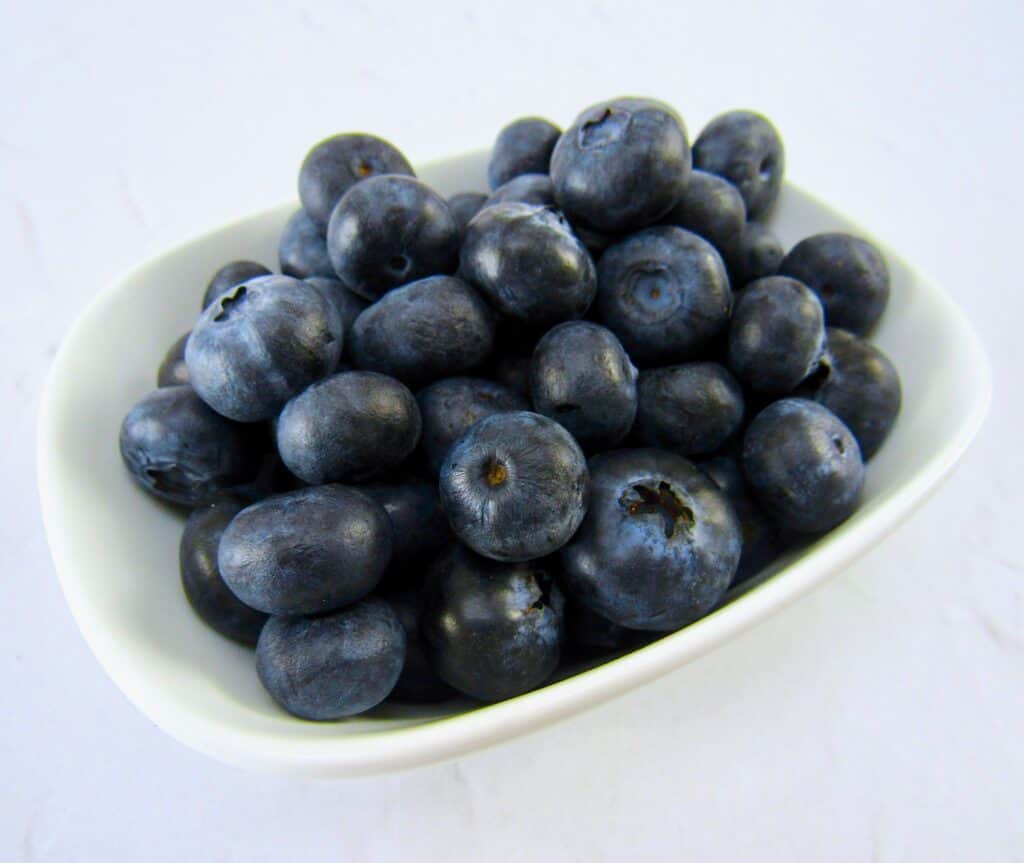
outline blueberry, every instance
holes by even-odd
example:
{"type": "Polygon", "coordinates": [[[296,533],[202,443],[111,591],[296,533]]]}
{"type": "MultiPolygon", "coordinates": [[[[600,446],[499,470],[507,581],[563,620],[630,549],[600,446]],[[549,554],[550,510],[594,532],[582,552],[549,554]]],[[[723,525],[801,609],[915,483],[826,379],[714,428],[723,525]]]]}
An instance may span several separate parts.
{"type": "Polygon", "coordinates": [[[312,286],[291,277],[272,275],[249,280],[223,296],[204,311],[191,334],[186,349],[186,361],[192,385],[203,400],[218,412],[235,420],[250,422],[267,419],[275,415],[288,400],[315,380],[333,371],[340,357],[343,335],[337,312],[312,286]]]}
{"type": "Polygon", "coordinates": [[[498,383],[478,378],[457,377],[439,381],[421,391],[417,397],[423,425],[421,443],[427,464],[431,472],[438,473],[452,445],[480,420],[498,413],[528,410],[529,402],[524,396],[498,383]]]}
{"type": "Polygon", "coordinates": [[[331,278],[335,275],[327,251],[326,241],[322,230],[311,221],[304,210],[300,209],[293,214],[286,223],[279,240],[278,251],[279,265],[282,273],[296,278],[305,279],[316,276],[331,278]]]}
{"type": "Polygon", "coordinates": [[[273,615],[302,615],[320,613],[347,605],[365,596],[378,584],[390,558],[393,540],[391,523],[381,505],[356,489],[338,485],[322,485],[270,497],[249,506],[236,515],[222,535],[217,556],[220,573],[231,591],[246,605],[273,615]]]}
{"type": "Polygon", "coordinates": [[[580,224],[573,224],[572,228],[574,233],[591,255],[594,261],[598,261],[602,254],[612,245],[622,238],[618,236],[597,231],[580,224]]]}
{"type": "Polygon", "coordinates": [[[618,339],[607,328],[585,321],[573,321],[557,325],[540,340],[533,354],[530,377],[530,389],[534,409],[562,424],[585,449],[595,450],[611,447],[623,439],[632,427],[637,408],[637,372],[618,339]]]}
{"type": "Polygon", "coordinates": [[[562,130],[546,119],[535,117],[524,117],[514,121],[500,131],[493,147],[488,167],[489,188],[496,189],[516,177],[526,174],[547,174],[552,152],[558,140],[562,130]]]}
{"type": "Polygon", "coordinates": [[[238,285],[252,278],[271,274],[271,270],[257,262],[245,260],[236,260],[224,265],[216,271],[208,284],[203,297],[202,308],[205,309],[218,298],[238,285]]]}
{"type": "Polygon", "coordinates": [[[299,194],[304,210],[322,233],[326,228],[334,208],[343,195],[352,187],[367,178],[391,174],[414,176],[414,171],[402,153],[390,143],[369,134],[354,133],[336,135],[322,141],[312,148],[305,158],[300,170],[298,184],[299,194]]]}
{"type": "Polygon", "coordinates": [[[186,333],[177,340],[172,345],[168,350],[158,370],[157,381],[157,387],[165,387],[189,384],[188,370],[184,359],[185,349],[190,333],[186,333]]]}
{"type": "MultiPolygon", "coordinates": [[[[529,378],[532,356],[522,356],[511,354],[505,354],[497,359],[494,366],[493,375],[495,381],[524,396],[529,398],[529,378]]],[[[527,406],[524,402],[523,410],[527,406]]]]}
{"type": "Polygon", "coordinates": [[[402,669],[406,646],[405,632],[391,606],[382,599],[369,598],[353,606],[315,618],[273,618],[265,625],[257,646],[256,661],[259,678],[272,697],[288,712],[301,718],[319,721],[336,720],[366,711],[383,701],[395,686],[402,669]]]}
{"type": "Polygon", "coordinates": [[[585,110],[559,139],[551,156],[550,172],[558,204],[570,219],[600,231],[611,233],[633,231],[656,222],[670,210],[684,192],[691,171],[691,154],[684,126],[676,111],[663,103],[651,99],[622,98],[598,104],[585,110]]]}
{"type": "Polygon", "coordinates": [[[746,211],[742,196],[734,185],[721,177],[704,171],[693,170],[685,190],[674,206],[662,220],[663,223],[685,228],[701,236],[713,245],[724,258],[730,249],[737,243],[746,223],[746,211]]]}
{"type": "Polygon", "coordinates": [[[749,221],[726,257],[733,286],[738,289],[755,280],[777,274],[784,254],[781,243],[772,231],[764,223],[749,221]]]}
{"type": "Polygon", "coordinates": [[[201,619],[220,634],[244,644],[255,645],[268,616],[242,603],[228,587],[221,576],[218,566],[218,550],[221,538],[230,521],[252,501],[244,496],[223,494],[196,508],[190,515],[180,542],[179,553],[180,572],[184,591],[189,603],[201,619]]]}
{"type": "Polygon", "coordinates": [[[422,636],[433,667],[444,681],[465,694],[484,701],[498,701],[524,693],[544,683],[557,668],[563,636],[564,601],[556,585],[550,560],[510,564],[491,561],[459,546],[436,562],[428,577],[420,623],[422,636]]]}
{"type": "Polygon", "coordinates": [[[580,318],[592,302],[596,289],[596,277],[593,263],[588,253],[559,214],[545,207],[511,202],[484,208],[469,224],[462,247],[460,275],[480,290],[489,303],[503,314],[535,329],[544,329],[564,320],[580,318]]]}
{"type": "Polygon", "coordinates": [[[394,700],[409,703],[434,703],[451,698],[456,691],[442,680],[433,669],[427,657],[420,631],[419,619],[421,608],[421,598],[416,592],[407,591],[388,594],[385,598],[392,607],[406,634],[406,646],[405,659],[401,674],[389,697],[394,700]]]}
{"type": "Polygon", "coordinates": [[[641,231],[609,248],[601,258],[598,269],[597,315],[601,322],[616,334],[637,365],[657,365],[683,361],[697,357],[726,326],[732,306],[732,294],[722,258],[710,243],[693,233],[674,226],[660,226],[641,231]]]}
{"type": "Polygon", "coordinates": [[[369,300],[376,300],[390,289],[430,275],[450,273],[454,270],[458,256],[459,231],[445,200],[424,184],[410,176],[382,175],[358,183],[338,202],[327,229],[327,247],[332,265],[338,277],[350,289],[369,300]]]}
{"type": "Polygon", "coordinates": [[[738,188],[745,202],[748,219],[756,219],[764,216],[773,208],[781,188],[785,166],[785,156],[782,141],[775,127],[762,115],[750,111],[736,110],[717,116],[703,130],[693,145],[693,164],[695,168],[722,176],[738,188]]]}
{"type": "Polygon", "coordinates": [[[343,336],[343,353],[351,354],[351,335],[353,325],[356,319],[365,309],[369,307],[370,303],[346,288],[341,282],[334,278],[316,276],[305,279],[307,283],[316,289],[337,311],[342,328],[343,336]]]}
{"type": "Polygon", "coordinates": [[[844,233],[825,233],[808,237],[796,245],[781,262],[778,272],[797,279],[806,284],[818,295],[823,304],[828,325],[849,330],[860,336],[871,331],[885,310],[890,294],[890,277],[885,261],[878,249],[867,241],[844,233]]]}
{"type": "Polygon", "coordinates": [[[587,506],[587,465],[579,445],[563,427],[544,416],[525,411],[495,414],[476,423],[449,451],[440,471],[440,495],[451,526],[457,537],[479,554],[501,561],[522,561],[548,555],[564,545],[582,522],[587,506]]]}
{"type": "Polygon", "coordinates": [[[471,192],[456,193],[447,199],[448,208],[455,222],[460,240],[464,236],[467,225],[485,204],[489,196],[483,193],[471,192]]]}
{"type": "Polygon", "coordinates": [[[789,393],[817,368],[825,347],[824,313],[816,296],[801,282],[782,276],[772,276],[755,281],[739,292],[729,330],[728,353],[730,367],[740,380],[755,390],[773,394],[789,393]]]}
{"type": "Polygon", "coordinates": [[[511,202],[518,202],[553,207],[555,203],[552,182],[547,174],[530,173],[518,176],[501,185],[490,195],[484,206],[492,206],[500,203],[511,202]]]}
{"type": "Polygon", "coordinates": [[[845,520],[857,508],[864,480],[864,468],[857,442],[850,430],[829,410],[813,401],[797,398],[788,398],[773,403],[757,415],[745,433],[742,454],[743,471],[756,498],[782,528],[802,533],[816,533],[829,530],[845,520]]]}
{"type": "Polygon", "coordinates": [[[590,508],[578,532],[561,552],[564,569],[563,586],[568,596],[613,622],[630,628],[659,631],[675,630],[707,614],[722,597],[736,570],[741,552],[740,522],[724,494],[692,462],[663,449],[633,449],[603,453],[590,459],[591,493],[590,508]]]}
{"type": "Polygon", "coordinates": [[[287,403],[277,422],[277,446],[282,459],[295,475],[312,484],[337,481],[358,482],[380,475],[402,463],[415,449],[421,430],[421,419],[414,396],[401,382],[379,373],[363,371],[351,371],[337,374],[316,383],[287,403]]]}
{"type": "Polygon", "coordinates": [[[638,632],[618,625],[601,616],[584,605],[576,602],[567,602],[565,610],[566,650],[582,657],[592,657],[631,647],[638,643],[638,632]]]}
{"type": "Polygon", "coordinates": [[[214,412],[195,393],[191,387],[182,385],[156,389],[145,396],[126,414],[121,427],[119,445],[123,461],[135,479],[148,491],[157,496],[185,506],[195,506],[212,495],[253,478],[259,466],[259,454],[252,445],[249,430],[214,412]]]}
{"type": "Polygon", "coordinates": [[[877,452],[892,428],[900,409],[902,397],[899,375],[888,357],[877,347],[849,332],[831,327],[827,329],[827,349],[818,373],[809,380],[806,395],[829,409],[846,424],[857,440],[864,460],[868,460],[877,452]]]}
{"type": "Polygon", "coordinates": [[[715,451],[738,431],[744,416],[744,400],[740,385],[726,368],[715,362],[695,362],[686,364],[646,370],[640,374],[638,385],[638,406],[636,428],[638,439],[645,445],[666,448],[687,456],[704,455],[715,451]]]}
{"type": "Polygon", "coordinates": [[[459,279],[448,276],[432,276],[390,291],[360,315],[353,328],[350,352],[358,367],[391,375],[412,387],[419,387],[437,379],[465,372],[482,363],[491,354],[495,333],[495,315],[474,289],[459,279]]]}

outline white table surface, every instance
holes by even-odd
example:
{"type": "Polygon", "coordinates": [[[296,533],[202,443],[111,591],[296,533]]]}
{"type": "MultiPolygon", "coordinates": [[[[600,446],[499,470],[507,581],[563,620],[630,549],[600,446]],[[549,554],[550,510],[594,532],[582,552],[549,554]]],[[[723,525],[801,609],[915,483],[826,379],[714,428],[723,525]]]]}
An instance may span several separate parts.
{"type": "Polygon", "coordinates": [[[511,3],[495,14],[480,2],[434,7],[383,2],[248,3],[5,3],[0,73],[0,242],[4,271],[0,302],[0,856],[3,861],[561,860],[1000,861],[1024,858],[1024,592],[1021,362],[1024,124],[1024,16],[1020,2],[827,4],[643,3],[511,3]],[[34,436],[39,390],[62,333],[98,289],[126,268],[194,233],[293,195],[295,171],[308,145],[336,130],[369,129],[395,140],[414,161],[488,144],[503,121],[527,112],[566,121],[591,101],[628,92],[660,96],[678,105],[694,133],[715,111],[752,106],[770,115],[785,135],[789,176],[861,221],[946,285],[978,327],[995,367],[995,398],[988,422],[955,477],[895,535],[828,585],[705,659],[584,716],[452,764],[366,781],[309,782],[246,773],[212,762],[167,738],[127,702],[96,665],[64,605],[43,536],[35,486],[34,436]]]}

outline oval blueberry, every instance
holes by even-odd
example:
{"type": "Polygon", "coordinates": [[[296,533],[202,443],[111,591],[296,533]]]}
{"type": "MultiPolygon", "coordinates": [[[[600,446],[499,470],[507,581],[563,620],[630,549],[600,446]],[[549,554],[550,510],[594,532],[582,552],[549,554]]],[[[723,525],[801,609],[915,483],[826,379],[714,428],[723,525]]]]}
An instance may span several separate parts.
{"type": "Polygon", "coordinates": [[[279,266],[283,274],[302,279],[317,276],[333,278],[335,274],[328,255],[325,237],[321,229],[312,222],[304,210],[299,209],[288,220],[283,229],[279,240],[278,251],[279,266]]]}
{"type": "Polygon", "coordinates": [[[420,594],[412,591],[387,594],[385,598],[393,608],[406,634],[406,644],[405,661],[400,676],[389,697],[396,701],[408,703],[435,703],[455,696],[455,690],[439,677],[428,660],[421,634],[419,621],[422,603],[420,594]]]}
{"type": "Polygon", "coordinates": [[[738,242],[746,223],[746,211],[742,196],[734,185],[722,177],[704,171],[694,170],[681,197],[661,221],[665,224],[674,225],[692,231],[712,243],[722,256],[726,257],[729,251],[738,242]]]}
{"type": "Polygon", "coordinates": [[[550,178],[547,174],[528,173],[515,177],[495,189],[485,203],[485,207],[507,202],[518,202],[551,207],[555,205],[553,188],[550,178]]]}
{"type": "Polygon", "coordinates": [[[770,228],[760,222],[750,221],[745,226],[739,238],[726,258],[733,286],[738,289],[755,280],[777,274],[784,255],[782,245],[770,228]]]}
{"type": "Polygon", "coordinates": [[[455,222],[460,240],[464,236],[467,225],[485,204],[489,196],[483,193],[471,192],[463,192],[450,196],[447,200],[449,210],[455,222]]]}
{"type": "Polygon", "coordinates": [[[547,174],[552,152],[561,134],[561,129],[546,119],[535,117],[526,117],[515,120],[500,131],[494,144],[488,166],[488,179],[491,190],[496,189],[516,177],[526,174],[547,174]]]}
{"type": "Polygon", "coordinates": [[[343,353],[351,354],[351,345],[350,341],[353,324],[360,314],[369,307],[370,303],[346,288],[341,282],[332,277],[313,276],[305,279],[306,283],[315,288],[337,311],[342,328],[343,353]]]}

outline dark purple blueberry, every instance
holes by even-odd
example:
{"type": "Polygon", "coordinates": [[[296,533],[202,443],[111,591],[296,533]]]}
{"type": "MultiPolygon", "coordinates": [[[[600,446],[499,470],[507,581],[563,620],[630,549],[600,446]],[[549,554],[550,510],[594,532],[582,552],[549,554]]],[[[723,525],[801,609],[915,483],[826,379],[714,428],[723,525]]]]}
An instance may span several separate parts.
{"type": "Polygon", "coordinates": [[[726,179],[704,171],[693,170],[683,195],[661,221],[665,224],[674,225],[692,231],[710,242],[724,258],[732,247],[738,242],[746,223],[746,212],[743,199],[736,187],[726,179]]]}
{"type": "Polygon", "coordinates": [[[489,196],[483,193],[471,192],[463,192],[450,196],[447,200],[449,210],[456,224],[460,240],[464,236],[466,228],[471,220],[485,204],[489,196]]]}
{"type": "Polygon", "coordinates": [[[172,345],[168,350],[158,370],[157,381],[157,387],[163,387],[185,385],[189,383],[188,369],[184,359],[185,349],[190,333],[186,333],[177,340],[172,345]]]}
{"type": "Polygon", "coordinates": [[[500,203],[517,202],[554,207],[555,203],[552,185],[550,178],[547,174],[531,173],[518,176],[501,185],[490,195],[484,206],[492,206],[500,203]]]}
{"type": "Polygon", "coordinates": [[[750,221],[746,225],[741,235],[725,257],[728,265],[734,289],[738,290],[747,284],[758,279],[777,274],[784,255],[782,245],[770,228],[760,222],[750,221]]]}
{"type": "Polygon", "coordinates": [[[422,604],[420,594],[411,590],[398,593],[389,593],[384,597],[392,607],[406,634],[406,647],[405,660],[400,677],[390,695],[393,700],[406,703],[434,703],[448,699],[455,695],[455,690],[442,680],[434,670],[427,657],[420,631],[419,617],[422,604]]]}
{"type": "Polygon", "coordinates": [[[283,228],[278,247],[279,266],[283,274],[302,279],[313,277],[334,278],[334,271],[327,252],[326,241],[322,230],[311,221],[303,209],[299,209],[289,219],[283,228]]]}
{"type": "Polygon", "coordinates": [[[259,263],[246,260],[237,260],[224,265],[216,271],[208,284],[203,297],[202,308],[205,309],[218,298],[238,285],[252,278],[259,276],[271,274],[271,270],[259,263]]]}
{"type": "Polygon", "coordinates": [[[639,645],[639,632],[615,624],[579,602],[566,602],[565,616],[566,630],[566,651],[581,657],[594,657],[639,645]]]}
{"type": "Polygon", "coordinates": [[[417,587],[421,584],[430,563],[453,539],[439,497],[436,483],[412,479],[377,483],[360,486],[360,490],[381,505],[390,519],[393,529],[393,547],[390,562],[381,583],[390,588],[417,587]]]}
{"type": "Polygon", "coordinates": [[[333,305],[339,316],[343,333],[343,354],[351,354],[351,336],[353,324],[358,316],[369,307],[370,303],[346,288],[341,282],[334,278],[316,276],[305,279],[307,283],[314,287],[327,301],[333,305]]]}
{"type": "Polygon", "coordinates": [[[494,367],[494,379],[499,383],[528,398],[529,394],[529,377],[532,357],[506,354],[498,358],[494,367]]]}
{"type": "Polygon", "coordinates": [[[561,129],[545,119],[537,117],[524,117],[514,121],[501,130],[493,147],[488,167],[488,180],[491,189],[496,189],[516,177],[526,174],[547,174],[552,152],[561,134],[561,129]]]}

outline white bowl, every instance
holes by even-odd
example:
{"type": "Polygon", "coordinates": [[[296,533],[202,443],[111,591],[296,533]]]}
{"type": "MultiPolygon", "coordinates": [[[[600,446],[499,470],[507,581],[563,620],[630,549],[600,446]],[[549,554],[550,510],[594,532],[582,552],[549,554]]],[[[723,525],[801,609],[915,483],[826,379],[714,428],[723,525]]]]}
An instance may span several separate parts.
{"type": "MultiPolygon", "coordinates": [[[[82,632],[102,666],[132,702],[170,735],[202,752],[236,765],[311,775],[336,776],[382,772],[455,757],[564,718],[649,681],[697,657],[768,616],[834,574],[899,524],[948,474],[979,428],[990,398],[990,375],[984,352],[967,321],[944,292],[885,249],[892,276],[892,299],[876,338],[900,369],[904,388],[904,410],[889,440],[869,466],[864,505],[844,525],[777,564],[770,576],[735,592],[711,615],[640,650],[503,703],[481,707],[458,701],[435,708],[382,708],[368,716],[322,724],[296,720],[279,709],[257,682],[251,651],[218,637],[194,616],[181,593],[176,556],[183,516],[148,496],[131,481],[118,455],[117,438],[121,418],[136,400],[155,386],[156,369],[167,347],[195,321],[206,279],[227,259],[249,258],[275,265],[278,232],[296,205],[288,204],[212,231],[146,264],[102,291],[74,324],[55,359],[42,400],[38,446],[40,492],[48,538],[65,596],[82,632]]],[[[787,184],[772,223],[787,247],[808,234],[826,230],[865,231],[799,189],[787,184]]],[[[420,175],[444,194],[485,187],[486,153],[476,153],[424,166],[420,175]]]]}

